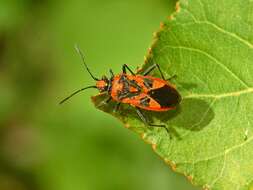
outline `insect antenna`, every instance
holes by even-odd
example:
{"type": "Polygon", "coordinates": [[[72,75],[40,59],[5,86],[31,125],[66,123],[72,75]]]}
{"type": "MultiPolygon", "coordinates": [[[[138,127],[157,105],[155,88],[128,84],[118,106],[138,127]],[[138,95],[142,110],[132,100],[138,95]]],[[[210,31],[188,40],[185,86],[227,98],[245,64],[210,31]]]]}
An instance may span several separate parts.
{"type": "Polygon", "coordinates": [[[76,91],[61,101],[60,102],[59,104],[62,104],[75,95],[84,90],[91,88],[98,88],[95,86],[87,86],[89,87],[85,87],[76,91]]]}
{"type": "Polygon", "coordinates": [[[77,46],[79,45],[75,45],[75,48],[77,52],[80,56],[86,69],[92,78],[96,81],[100,80],[94,76],[90,71],[86,63],[85,62],[85,58],[83,53],[79,47],[77,46]]]}

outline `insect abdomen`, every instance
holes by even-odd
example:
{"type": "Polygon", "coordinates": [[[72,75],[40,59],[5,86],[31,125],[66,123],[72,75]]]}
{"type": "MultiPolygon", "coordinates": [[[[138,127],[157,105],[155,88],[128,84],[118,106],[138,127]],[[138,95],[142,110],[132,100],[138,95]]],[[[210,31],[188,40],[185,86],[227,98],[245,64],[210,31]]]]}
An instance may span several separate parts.
{"type": "Polygon", "coordinates": [[[181,100],[181,97],[177,91],[173,87],[166,85],[165,85],[160,88],[154,89],[149,91],[148,94],[148,95],[158,103],[160,104],[161,108],[176,107],[174,106],[178,105],[181,100]]]}

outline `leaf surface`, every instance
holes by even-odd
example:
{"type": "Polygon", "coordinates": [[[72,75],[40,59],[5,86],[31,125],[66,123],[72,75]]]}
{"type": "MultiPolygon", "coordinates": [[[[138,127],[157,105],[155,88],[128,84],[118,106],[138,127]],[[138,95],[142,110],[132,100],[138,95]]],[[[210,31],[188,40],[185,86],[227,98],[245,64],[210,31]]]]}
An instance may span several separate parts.
{"type": "MultiPolygon", "coordinates": [[[[155,63],[159,64],[166,78],[176,75],[178,77],[170,82],[175,84],[183,99],[179,107],[175,110],[164,112],[145,112],[145,115],[152,119],[155,124],[166,124],[172,137],[162,128],[147,128],[136,114],[135,109],[128,105],[123,105],[115,114],[113,111],[116,103],[104,104],[106,95],[100,95],[92,98],[96,107],[117,117],[130,129],[141,135],[142,139],[151,144],[155,152],[176,171],[184,174],[195,184],[207,189],[228,190],[241,190],[253,188],[253,56],[253,0],[247,0],[181,0],[177,5],[175,13],[164,22],[156,36],[140,73],[155,63]]],[[[153,71],[152,76],[160,77],[158,71],[153,71]]]]}

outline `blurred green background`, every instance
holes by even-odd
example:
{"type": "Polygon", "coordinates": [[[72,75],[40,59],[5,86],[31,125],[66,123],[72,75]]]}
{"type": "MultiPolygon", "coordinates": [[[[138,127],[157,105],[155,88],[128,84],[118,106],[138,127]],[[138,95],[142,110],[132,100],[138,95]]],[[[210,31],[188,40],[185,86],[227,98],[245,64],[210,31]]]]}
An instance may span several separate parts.
{"type": "Polygon", "coordinates": [[[152,190],[187,190],[196,189],[182,176],[173,172],[158,156],[153,153],[150,146],[146,144],[136,135],[123,127],[119,121],[110,116],[95,109],[90,100],[91,95],[97,94],[96,90],[89,90],[77,96],[62,106],[57,105],[59,101],[74,90],[94,83],[85,70],[79,56],[74,50],[74,46],[77,42],[85,53],[87,62],[97,77],[108,73],[108,69],[112,68],[116,73],[120,71],[122,64],[126,63],[133,69],[142,64],[144,56],[152,41],[152,33],[159,28],[159,23],[173,12],[176,0],[84,0],[60,1],[56,0],[0,0],[0,190],[117,190],[139,189],[152,190]]]}

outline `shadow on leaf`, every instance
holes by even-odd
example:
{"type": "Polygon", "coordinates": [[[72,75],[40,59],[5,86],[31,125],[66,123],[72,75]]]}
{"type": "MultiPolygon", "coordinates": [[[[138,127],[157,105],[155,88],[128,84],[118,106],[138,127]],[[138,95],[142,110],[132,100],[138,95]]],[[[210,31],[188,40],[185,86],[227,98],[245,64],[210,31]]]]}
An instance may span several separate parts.
{"type": "MultiPolygon", "coordinates": [[[[202,130],[206,126],[207,126],[214,117],[214,113],[210,105],[206,102],[200,99],[194,99],[183,99],[180,105],[175,110],[171,110],[166,112],[161,112],[143,111],[148,120],[152,123],[163,124],[167,125],[167,127],[172,133],[175,137],[180,138],[180,134],[178,134],[176,128],[183,128],[187,130],[193,131],[198,131],[202,130]]],[[[114,109],[115,111],[116,103],[112,102],[108,104],[104,103],[108,96],[104,94],[92,97],[93,102],[97,108],[102,110],[115,116],[121,120],[125,123],[127,123],[129,119],[133,118],[138,120],[142,122],[138,116],[134,108],[128,105],[124,105],[122,104],[120,108],[117,112],[113,112],[114,109]]],[[[137,126],[130,126],[134,128],[137,126]]]]}
{"type": "Polygon", "coordinates": [[[194,131],[198,131],[202,129],[210,123],[210,122],[214,117],[214,113],[208,103],[202,100],[198,99],[184,99],[181,103],[179,107],[175,110],[170,111],[162,113],[155,113],[154,115],[169,126],[172,126],[181,127],[188,130],[194,131]]]}

